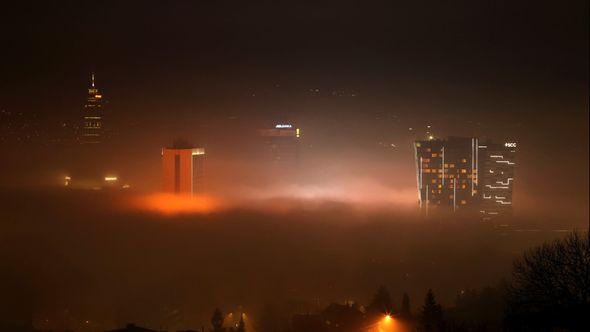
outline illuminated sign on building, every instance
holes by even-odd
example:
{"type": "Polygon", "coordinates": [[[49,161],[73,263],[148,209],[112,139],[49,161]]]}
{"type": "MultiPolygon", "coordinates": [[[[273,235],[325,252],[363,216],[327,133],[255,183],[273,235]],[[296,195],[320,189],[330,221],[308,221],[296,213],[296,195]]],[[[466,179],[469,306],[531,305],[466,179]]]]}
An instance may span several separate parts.
{"type": "Polygon", "coordinates": [[[288,128],[292,128],[292,125],[290,124],[279,124],[275,125],[275,128],[278,129],[288,128]]]}
{"type": "Polygon", "coordinates": [[[506,147],[516,148],[517,146],[518,145],[514,142],[507,142],[503,145],[506,147]]]}

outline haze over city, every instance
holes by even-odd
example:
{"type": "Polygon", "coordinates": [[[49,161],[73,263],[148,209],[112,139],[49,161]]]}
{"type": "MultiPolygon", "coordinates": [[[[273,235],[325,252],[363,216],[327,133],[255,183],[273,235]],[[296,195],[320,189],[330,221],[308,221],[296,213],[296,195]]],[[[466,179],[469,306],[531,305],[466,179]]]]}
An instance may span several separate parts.
{"type": "MultiPolygon", "coordinates": [[[[518,262],[525,253],[556,241],[588,240],[588,119],[588,3],[583,1],[418,2],[412,3],[343,1],[323,4],[294,2],[70,1],[9,4],[0,15],[0,36],[3,47],[0,57],[0,281],[0,290],[8,298],[0,307],[0,331],[109,331],[130,323],[160,331],[293,331],[489,331],[531,328],[528,313],[514,309],[518,262]],[[498,300],[494,319],[461,312],[461,297],[490,288],[498,300]],[[427,320],[431,292],[444,313],[427,320]]],[[[564,309],[572,316],[560,316],[543,326],[575,330],[583,325],[575,314],[590,301],[586,295],[584,303],[564,309]]]]}

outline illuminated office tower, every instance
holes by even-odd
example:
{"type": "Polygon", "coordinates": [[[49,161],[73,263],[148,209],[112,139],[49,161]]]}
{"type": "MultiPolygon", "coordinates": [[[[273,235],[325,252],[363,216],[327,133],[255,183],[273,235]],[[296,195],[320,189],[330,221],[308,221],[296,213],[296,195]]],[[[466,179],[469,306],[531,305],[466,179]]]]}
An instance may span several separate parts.
{"type": "Polygon", "coordinates": [[[272,129],[263,129],[259,131],[260,136],[264,139],[270,157],[273,162],[288,163],[297,163],[299,155],[299,140],[301,136],[301,132],[299,128],[295,128],[292,124],[276,124],[272,129]]]}
{"type": "Polygon", "coordinates": [[[468,210],[477,200],[478,188],[478,138],[451,137],[443,140],[431,136],[426,140],[417,141],[414,143],[419,205],[427,215],[431,210],[456,212],[460,210],[468,210]]]}
{"type": "Polygon", "coordinates": [[[88,89],[88,95],[84,107],[83,122],[81,130],[80,141],[85,144],[94,144],[101,143],[104,137],[103,116],[103,97],[95,85],[95,78],[93,73],[91,79],[91,85],[88,89]]]}
{"type": "Polygon", "coordinates": [[[488,142],[479,145],[479,153],[481,157],[480,169],[481,171],[481,181],[480,185],[481,197],[481,203],[480,212],[484,215],[484,219],[488,220],[500,216],[512,215],[514,177],[515,169],[516,143],[512,142],[507,142],[503,144],[488,142]]]}
{"type": "Polygon", "coordinates": [[[204,148],[194,148],[188,145],[175,143],[172,148],[162,148],[162,171],[163,191],[178,194],[198,194],[203,192],[204,162],[205,156],[205,152],[204,148]]]}
{"type": "Polygon", "coordinates": [[[490,141],[483,143],[477,138],[450,137],[446,139],[437,139],[431,136],[426,140],[416,141],[414,145],[415,149],[416,167],[419,203],[422,210],[427,214],[434,211],[471,212],[478,211],[483,214],[485,220],[510,214],[512,210],[512,200],[516,147],[516,143],[494,143],[490,141]]]}

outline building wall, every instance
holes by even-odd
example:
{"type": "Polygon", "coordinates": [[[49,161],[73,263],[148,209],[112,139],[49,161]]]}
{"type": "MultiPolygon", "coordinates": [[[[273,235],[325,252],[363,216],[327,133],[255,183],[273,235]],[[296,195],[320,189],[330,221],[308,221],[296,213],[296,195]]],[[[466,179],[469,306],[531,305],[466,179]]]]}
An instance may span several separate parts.
{"type": "Polygon", "coordinates": [[[282,125],[287,127],[259,130],[259,134],[264,140],[270,160],[274,162],[297,164],[299,157],[299,147],[300,129],[294,127],[290,125],[282,125]]]}
{"type": "Polygon", "coordinates": [[[513,202],[513,194],[516,160],[516,143],[508,143],[500,144],[489,142],[480,145],[480,153],[484,156],[481,168],[481,181],[480,185],[481,195],[481,212],[486,220],[499,216],[511,215],[513,210],[512,206],[513,202]]]}
{"type": "Polygon", "coordinates": [[[452,211],[479,212],[483,214],[486,219],[511,213],[512,209],[512,198],[516,147],[516,143],[506,143],[500,144],[489,142],[481,144],[478,138],[450,137],[446,139],[432,139],[415,142],[416,169],[418,189],[418,194],[420,206],[426,213],[437,211],[452,211]]]}
{"type": "Polygon", "coordinates": [[[163,190],[166,192],[181,194],[192,194],[193,182],[193,178],[192,173],[193,169],[192,156],[192,149],[176,149],[164,148],[162,151],[162,180],[163,190]]]}
{"type": "Polygon", "coordinates": [[[93,81],[92,87],[88,89],[88,94],[83,112],[84,112],[80,139],[82,143],[89,144],[94,144],[101,143],[104,137],[103,110],[103,97],[95,86],[93,81]]]}
{"type": "Polygon", "coordinates": [[[446,140],[434,139],[415,142],[417,178],[420,206],[426,209],[442,209],[455,211],[469,207],[473,204],[477,191],[476,185],[477,175],[477,139],[452,137],[446,140]]]}
{"type": "Polygon", "coordinates": [[[205,154],[204,149],[193,149],[192,156],[192,173],[193,181],[192,179],[193,187],[193,194],[200,194],[204,193],[205,173],[205,154]]]}

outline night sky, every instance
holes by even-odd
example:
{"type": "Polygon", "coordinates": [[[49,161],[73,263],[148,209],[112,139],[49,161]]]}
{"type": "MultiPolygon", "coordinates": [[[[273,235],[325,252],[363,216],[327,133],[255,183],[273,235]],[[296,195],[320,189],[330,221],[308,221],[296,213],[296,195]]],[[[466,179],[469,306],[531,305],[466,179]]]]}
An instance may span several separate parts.
{"type": "MultiPolygon", "coordinates": [[[[438,2],[420,1],[410,3],[346,1],[321,4],[274,1],[252,3],[226,2],[105,1],[101,2],[70,1],[66,2],[37,2],[3,6],[1,107],[56,114],[78,111],[73,106],[91,71],[97,72],[98,80],[125,112],[142,113],[168,107],[190,109],[207,102],[217,104],[231,96],[237,96],[278,84],[301,89],[317,88],[354,90],[366,96],[387,96],[399,100],[431,100],[436,108],[420,112],[470,112],[485,117],[491,109],[527,120],[531,112],[548,112],[533,110],[534,106],[557,100],[583,107],[587,80],[587,6],[585,1],[570,1],[557,5],[549,1],[438,2]],[[509,108],[515,104],[527,105],[517,115],[509,108]]],[[[410,118],[416,114],[401,114],[410,118]]]]}

